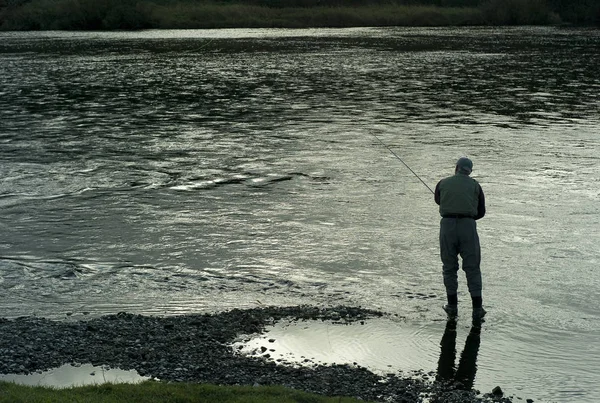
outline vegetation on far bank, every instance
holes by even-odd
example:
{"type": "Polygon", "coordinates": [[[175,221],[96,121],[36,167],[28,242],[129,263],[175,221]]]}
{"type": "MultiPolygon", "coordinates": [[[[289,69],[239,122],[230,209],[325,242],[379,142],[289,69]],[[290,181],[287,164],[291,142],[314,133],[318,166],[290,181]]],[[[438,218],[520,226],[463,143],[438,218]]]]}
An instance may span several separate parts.
{"type": "Polygon", "coordinates": [[[147,381],[139,384],[108,384],[66,388],[62,389],[56,388],[23,386],[12,383],[0,382],[0,401],[5,402],[48,403],[54,402],[121,403],[151,402],[164,403],[209,402],[234,403],[359,403],[358,399],[347,397],[325,397],[282,387],[220,386],[201,384],[177,383],[166,383],[151,381],[147,381]]]}
{"type": "Polygon", "coordinates": [[[124,29],[179,29],[275,27],[291,28],[312,27],[401,26],[516,25],[581,24],[600,25],[600,2],[596,0],[0,0],[0,30],[101,30],[124,29]]]}

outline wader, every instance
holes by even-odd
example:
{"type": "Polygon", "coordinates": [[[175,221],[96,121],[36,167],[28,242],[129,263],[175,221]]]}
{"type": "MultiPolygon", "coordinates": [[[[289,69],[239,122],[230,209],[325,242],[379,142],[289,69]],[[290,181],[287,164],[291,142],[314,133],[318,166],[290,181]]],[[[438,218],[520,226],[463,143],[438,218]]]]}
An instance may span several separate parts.
{"type": "Polygon", "coordinates": [[[472,218],[442,218],[440,226],[440,251],[443,268],[443,273],[444,283],[448,295],[456,295],[458,288],[458,273],[459,267],[458,254],[462,259],[462,269],[465,271],[469,290],[471,297],[481,297],[482,293],[482,281],[480,267],[481,256],[479,239],[476,228],[476,221],[472,218]]]}

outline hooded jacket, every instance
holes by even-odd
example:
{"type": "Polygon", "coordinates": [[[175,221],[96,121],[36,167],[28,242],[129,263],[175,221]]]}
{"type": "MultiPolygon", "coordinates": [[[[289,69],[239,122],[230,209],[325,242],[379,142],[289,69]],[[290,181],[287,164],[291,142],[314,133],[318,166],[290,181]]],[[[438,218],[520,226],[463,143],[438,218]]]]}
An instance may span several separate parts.
{"type": "Polygon", "coordinates": [[[441,180],[436,186],[434,194],[435,202],[440,206],[439,210],[442,217],[467,217],[477,220],[485,216],[485,199],[483,191],[479,183],[474,179],[463,173],[459,172],[454,175],[441,180]]]}

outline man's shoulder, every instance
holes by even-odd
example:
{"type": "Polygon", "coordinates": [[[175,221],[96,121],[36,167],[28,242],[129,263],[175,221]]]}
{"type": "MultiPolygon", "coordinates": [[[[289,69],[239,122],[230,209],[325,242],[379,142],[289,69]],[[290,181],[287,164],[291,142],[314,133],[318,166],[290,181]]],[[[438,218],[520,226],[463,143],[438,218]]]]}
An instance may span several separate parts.
{"type": "Polygon", "coordinates": [[[450,176],[444,178],[439,181],[439,184],[441,184],[449,181],[453,179],[454,177],[454,175],[450,176]]]}
{"type": "Polygon", "coordinates": [[[480,186],[479,182],[475,179],[467,175],[456,174],[444,178],[442,179],[438,182],[438,186],[441,186],[445,184],[454,183],[459,184],[457,183],[462,183],[469,182],[473,183],[477,186],[480,187],[480,186]]]}
{"type": "Polygon", "coordinates": [[[460,175],[451,175],[440,180],[440,184],[450,183],[452,182],[459,181],[463,178],[460,177],[460,175]]]}

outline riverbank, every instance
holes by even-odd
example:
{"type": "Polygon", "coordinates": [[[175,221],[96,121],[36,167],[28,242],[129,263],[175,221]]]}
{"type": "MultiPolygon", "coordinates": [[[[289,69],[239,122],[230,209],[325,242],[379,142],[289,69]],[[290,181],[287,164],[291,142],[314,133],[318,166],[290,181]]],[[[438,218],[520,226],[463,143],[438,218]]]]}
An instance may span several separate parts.
{"type": "Polygon", "coordinates": [[[266,325],[283,319],[302,320],[315,319],[346,323],[384,316],[382,312],[358,308],[339,307],[322,309],[308,306],[293,307],[272,307],[244,310],[235,310],[214,314],[190,315],[171,317],[151,317],[123,313],[86,320],[51,321],[46,319],[29,317],[8,320],[0,318],[0,373],[31,373],[70,364],[90,363],[94,365],[137,371],[140,375],[170,382],[205,383],[221,385],[276,385],[326,396],[349,396],[371,401],[403,401],[416,402],[427,396],[431,402],[512,402],[510,398],[489,394],[481,395],[475,390],[461,390],[461,385],[436,382],[434,374],[424,374],[409,376],[400,374],[378,375],[359,365],[314,365],[310,367],[289,366],[266,360],[265,357],[250,357],[235,353],[231,345],[239,336],[263,332],[266,325]]]}
{"type": "Polygon", "coordinates": [[[222,28],[296,28],[321,27],[420,26],[549,25],[564,23],[600,24],[600,5],[572,4],[568,7],[552,6],[551,2],[535,0],[450,1],[441,4],[455,4],[458,6],[440,6],[430,2],[383,2],[376,0],[359,3],[326,0],[321,2],[299,1],[284,3],[269,1],[234,1],[226,2],[179,0],[108,0],[104,1],[86,0],[58,0],[54,1],[38,0],[0,0],[0,30],[103,30],[126,29],[199,29],[222,28]]]}

